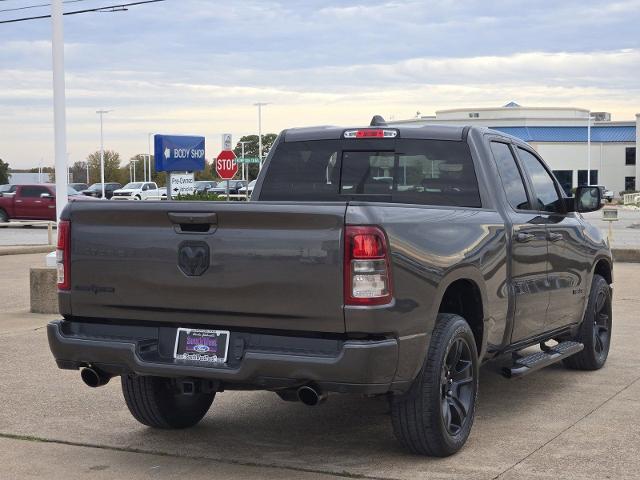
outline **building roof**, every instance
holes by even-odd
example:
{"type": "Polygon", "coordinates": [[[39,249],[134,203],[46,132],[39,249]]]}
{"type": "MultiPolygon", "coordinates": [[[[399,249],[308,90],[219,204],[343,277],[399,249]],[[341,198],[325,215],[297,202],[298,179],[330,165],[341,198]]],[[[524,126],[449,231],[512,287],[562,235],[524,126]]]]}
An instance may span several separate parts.
{"type": "MultiPolygon", "coordinates": [[[[576,126],[532,126],[528,127],[524,126],[522,127],[491,127],[492,129],[509,134],[527,142],[573,142],[586,143],[588,134],[586,126],[582,127],[576,126]]],[[[635,126],[622,125],[612,126],[602,126],[596,125],[591,127],[591,141],[600,143],[617,142],[623,142],[634,143],[636,140],[636,131],[635,126]]]]}

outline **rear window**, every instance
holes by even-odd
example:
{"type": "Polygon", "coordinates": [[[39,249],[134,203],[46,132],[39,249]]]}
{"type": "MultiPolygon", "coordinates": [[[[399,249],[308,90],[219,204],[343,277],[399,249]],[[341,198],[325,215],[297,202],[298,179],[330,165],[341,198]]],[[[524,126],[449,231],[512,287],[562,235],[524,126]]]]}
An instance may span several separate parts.
{"type": "Polygon", "coordinates": [[[337,201],[342,200],[365,200],[401,203],[472,207],[481,207],[477,180],[468,144],[458,141],[398,139],[373,141],[345,140],[294,142],[279,144],[269,165],[260,196],[261,200],[337,201]]]}

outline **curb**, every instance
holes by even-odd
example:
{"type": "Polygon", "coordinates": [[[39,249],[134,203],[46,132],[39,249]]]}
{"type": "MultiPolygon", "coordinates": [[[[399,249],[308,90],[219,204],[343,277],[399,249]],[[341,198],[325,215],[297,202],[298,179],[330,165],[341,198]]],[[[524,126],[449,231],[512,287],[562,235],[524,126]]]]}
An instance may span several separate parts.
{"type": "Polygon", "coordinates": [[[36,253],[48,253],[53,252],[57,247],[53,245],[28,245],[26,246],[0,246],[0,256],[7,255],[31,254],[36,253]]]}
{"type": "Polygon", "coordinates": [[[615,262],[640,263],[640,249],[619,249],[615,248],[611,250],[615,262]]]}

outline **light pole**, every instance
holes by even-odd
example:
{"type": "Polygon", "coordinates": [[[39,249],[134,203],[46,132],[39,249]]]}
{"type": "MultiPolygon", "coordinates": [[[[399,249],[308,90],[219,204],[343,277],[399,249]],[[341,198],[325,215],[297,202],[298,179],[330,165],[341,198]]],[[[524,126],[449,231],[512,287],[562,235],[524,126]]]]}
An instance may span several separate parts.
{"type": "Polygon", "coordinates": [[[248,201],[248,195],[249,189],[248,190],[249,179],[248,181],[249,169],[247,164],[245,167],[245,144],[250,143],[252,143],[248,141],[238,141],[241,145],[242,170],[242,174],[243,180],[247,181],[246,182],[245,189],[245,196],[248,201]],[[246,176],[245,174],[246,171],[246,176]]]}
{"type": "Polygon", "coordinates": [[[148,133],[148,163],[149,181],[150,182],[152,181],[152,177],[151,175],[152,171],[151,164],[151,139],[152,135],[155,135],[152,133],[148,133]]]}
{"type": "Polygon", "coordinates": [[[66,111],[65,88],[64,55],[63,5],[62,0],[52,0],[51,4],[52,34],[52,59],[53,81],[54,113],[54,130],[56,186],[56,216],[58,220],[68,200],[67,189],[68,185],[67,181],[66,140],[66,111]]]}
{"type": "Polygon", "coordinates": [[[100,159],[101,177],[102,199],[105,199],[105,187],[104,166],[104,156],[103,133],[103,115],[107,113],[114,111],[112,110],[99,110],[95,112],[100,115],[100,159]]]}
{"type": "Polygon", "coordinates": [[[591,167],[591,110],[588,114],[587,137],[587,181],[586,185],[591,185],[591,177],[590,173],[591,167]]]}
{"type": "Polygon", "coordinates": [[[138,160],[136,159],[131,159],[130,162],[130,180],[131,182],[135,182],[136,178],[135,176],[136,174],[136,164],[138,160]],[[131,176],[131,169],[133,173],[131,176]]]}
{"type": "Polygon", "coordinates": [[[262,107],[271,104],[268,102],[259,102],[252,104],[258,107],[258,128],[259,160],[259,169],[261,172],[262,164],[262,140],[261,117],[261,111],[262,107]]]}
{"type": "Polygon", "coordinates": [[[243,167],[242,172],[242,176],[243,180],[248,180],[248,166],[246,171],[247,175],[245,178],[245,165],[244,161],[245,155],[245,144],[250,143],[252,142],[247,141],[240,141],[238,142],[241,146],[241,158],[243,159],[242,166],[243,167]]]}

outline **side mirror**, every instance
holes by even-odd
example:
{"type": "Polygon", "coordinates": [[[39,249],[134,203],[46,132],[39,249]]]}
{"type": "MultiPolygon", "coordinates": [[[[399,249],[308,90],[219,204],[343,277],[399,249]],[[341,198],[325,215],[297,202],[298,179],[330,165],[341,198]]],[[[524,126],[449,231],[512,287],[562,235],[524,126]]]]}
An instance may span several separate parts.
{"type": "Polygon", "coordinates": [[[601,189],[597,186],[581,186],[576,189],[575,197],[573,199],[573,211],[582,213],[586,213],[599,210],[603,207],[601,189]]]}
{"type": "Polygon", "coordinates": [[[48,198],[49,199],[54,198],[52,197],[54,196],[49,193],[41,193],[40,197],[44,199],[44,198],[48,198]]]}

